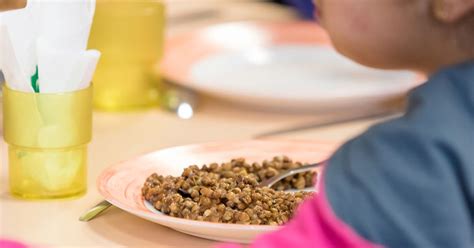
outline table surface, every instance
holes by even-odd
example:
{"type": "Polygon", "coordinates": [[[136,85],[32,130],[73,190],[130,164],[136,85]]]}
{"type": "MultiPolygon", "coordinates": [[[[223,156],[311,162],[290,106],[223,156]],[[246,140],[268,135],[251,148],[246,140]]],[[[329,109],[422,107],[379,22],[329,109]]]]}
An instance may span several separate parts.
{"type": "MultiPolygon", "coordinates": [[[[12,198],[8,192],[6,150],[6,145],[2,143],[2,165],[0,184],[0,237],[13,239],[41,246],[70,246],[81,247],[88,246],[109,247],[113,246],[194,247],[210,247],[214,242],[180,233],[173,230],[144,220],[114,208],[99,218],[87,223],[78,221],[78,217],[87,209],[100,201],[101,197],[95,187],[95,180],[103,169],[120,161],[154,150],[172,146],[211,141],[250,139],[261,132],[308,123],[340,113],[315,113],[311,115],[302,115],[278,113],[260,112],[226,103],[207,97],[202,97],[196,116],[190,120],[180,120],[174,114],[157,109],[142,112],[124,113],[94,113],[94,138],[90,145],[89,162],[88,193],[84,197],[74,200],[44,201],[24,201],[12,198]]],[[[200,26],[224,21],[241,20],[287,20],[297,18],[292,11],[281,6],[262,2],[239,0],[202,0],[198,1],[180,0],[169,0],[169,22],[168,33],[178,33],[200,26]],[[210,9],[215,13],[206,17],[192,18],[194,11],[206,11],[210,9]]],[[[342,142],[360,133],[375,121],[364,121],[318,129],[308,130],[272,137],[276,139],[309,140],[327,140],[337,142],[342,142]]]]}

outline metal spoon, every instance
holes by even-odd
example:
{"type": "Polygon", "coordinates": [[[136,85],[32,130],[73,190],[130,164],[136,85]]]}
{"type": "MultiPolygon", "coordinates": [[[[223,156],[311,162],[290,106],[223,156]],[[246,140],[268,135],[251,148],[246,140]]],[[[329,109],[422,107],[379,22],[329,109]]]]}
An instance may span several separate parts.
{"type": "Polygon", "coordinates": [[[175,113],[178,118],[186,120],[193,117],[198,104],[199,97],[197,93],[189,89],[181,87],[167,83],[164,87],[163,92],[164,92],[161,98],[161,107],[171,113],[175,113]]]}
{"type": "Polygon", "coordinates": [[[87,222],[93,219],[106,210],[110,207],[112,206],[112,204],[105,200],[103,200],[88,210],[83,214],[79,217],[79,220],[85,222],[87,222]]]}
{"type": "MultiPolygon", "coordinates": [[[[308,171],[312,170],[325,164],[327,162],[325,161],[313,164],[306,165],[296,168],[291,169],[284,171],[277,175],[271,178],[261,182],[259,185],[261,187],[270,187],[281,180],[289,176],[308,171]]],[[[87,222],[93,219],[113,205],[105,200],[99,203],[90,209],[80,216],[79,220],[82,221],[87,222]]],[[[178,189],[178,193],[185,197],[191,196],[188,192],[182,189],[178,189]]]]}
{"type": "MultiPolygon", "coordinates": [[[[291,169],[284,171],[277,175],[261,182],[260,184],[259,182],[259,187],[271,187],[276,183],[283,179],[296,174],[301,173],[312,170],[325,164],[327,162],[325,161],[319,163],[306,165],[296,168],[291,169]]],[[[178,191],[179,194],[184,197],[190,197],[191,195],[186,191],[180,188],[178,191]]]]}
{"type": "Polygon", "coordinates": [[[162,85],[163,93],[161,100],[161,107],[171,113],[175,113],[178,118],[186,120],[187,119],[191,119],[193,116],[197,107],[199,98],[198,94],[194,91],[190,89],[182,87],[169,81],[165,80],[162,85]]]}
{"type": "Polygon", "coordinates": [[[284,171],[277,175],[261,182],[259,185],[261,187],[271,187],[276,183],[283,179],[296,174],[305,172],[310,171],[318,167],[320,167],[324,165],[328,161],[323,161],[318,163],[305,165],[300,167],[291,169],[284,171]]]}

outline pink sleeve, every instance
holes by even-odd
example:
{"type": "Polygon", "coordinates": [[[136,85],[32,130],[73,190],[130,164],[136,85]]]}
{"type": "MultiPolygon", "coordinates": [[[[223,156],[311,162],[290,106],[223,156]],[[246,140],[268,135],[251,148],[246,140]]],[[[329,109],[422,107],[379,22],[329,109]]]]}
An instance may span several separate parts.
{"type": "Polygon", "coordinates": [[[28,246],[19,242],[11,240],[1,239],[0,237],[0,247],[3,248],[28,248],[28,246]]]}
{"type": "MultiPolygon", "coordinates": [[[[346,224],[335,216],[331,208],[325,194],[324,185],[324,179],[319,184],[318,195],[304,202],[300,207],[294,218],[287,224],[279,230],[275,232],[266,234],[259,237],[249,247],[258,248],[315,247],[323,247],[327,248],[336,247],[357,247],[359,248],[382,247],[370,242],[361,237],[346,224]]],[[[240,246],[233,244],[225,244],[218,247],[221,248],[237,248],[240,246]]]]}

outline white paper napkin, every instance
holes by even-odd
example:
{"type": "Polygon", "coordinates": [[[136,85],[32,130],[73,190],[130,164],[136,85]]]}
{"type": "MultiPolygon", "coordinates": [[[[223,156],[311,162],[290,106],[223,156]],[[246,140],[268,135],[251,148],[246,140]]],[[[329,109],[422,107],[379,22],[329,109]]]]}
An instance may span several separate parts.
{"type": "Polygon", "coordinates": [[[36,57],[34,51],[34,38],[36,30],[37,30],[35,18],[32,13],[33,9],[33,4],[29,3],[27,8],[19,10],[6,12],[0,14],[0,66],[10,87],[17,90],[31,92],[33,89],[29,87],[30,77],[35,73],[36,67],[36,57]]]}
{"type": "Polygon", "coordinates": [[[100,52],[94,50],[86,51],[87,44],[95,10],[95,0],[29,0],[26,9],[11,11],[0,15],[0,25],[4,27],[0,29],[0,67],[4,72],[7,84],[14,89],[29,92],[33,91],[32,77],[38,77],[37,83],[40,93],[56,93],[74,91],[88,87],[100,56],[100,52]]]}

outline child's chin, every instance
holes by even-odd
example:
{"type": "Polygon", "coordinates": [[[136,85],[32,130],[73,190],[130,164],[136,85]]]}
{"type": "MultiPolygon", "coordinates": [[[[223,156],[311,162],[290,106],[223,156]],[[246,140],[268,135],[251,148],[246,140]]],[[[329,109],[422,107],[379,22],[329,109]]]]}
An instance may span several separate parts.
{"type": "Polygon", "coordinates": [[[393,61],[387,61],[386,59],[374,57],[369,57],[362,55],[364,54],[345,53],[338,50],[342,55],[361,65],[373,68],[380,69],[384,69],[388,70],[395,69],[408,69],[406,68],[399,68],[401,67],[394,64],[393,65],[393,61]]]}

